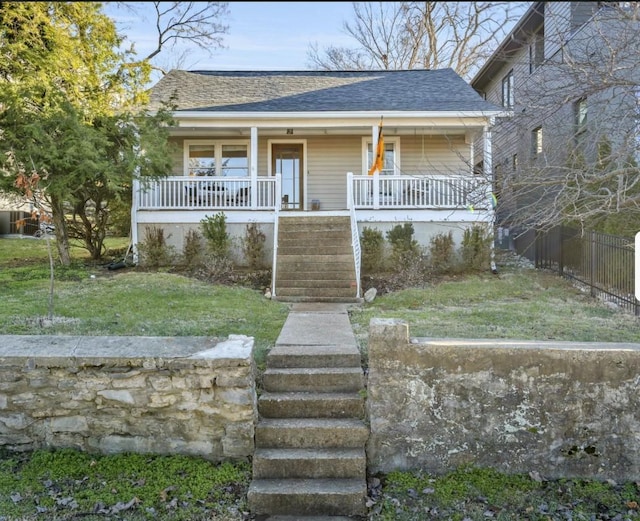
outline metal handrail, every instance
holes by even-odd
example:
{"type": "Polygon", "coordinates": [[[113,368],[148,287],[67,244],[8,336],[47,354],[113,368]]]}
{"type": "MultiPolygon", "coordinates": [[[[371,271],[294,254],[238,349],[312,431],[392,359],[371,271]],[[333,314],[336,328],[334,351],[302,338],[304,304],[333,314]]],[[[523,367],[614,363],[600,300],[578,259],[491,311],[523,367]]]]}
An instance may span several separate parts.
{"type": "Polygon", "coordinates": [[[361,298],[361,279],[360,275],[361,271],[361,250],[360,239],[355,208],[355,204],[353,196],[353,172],[347,172],[347,206],[349,210],[351,226],[352,242],[355,269],[356,285],[356,298],[361,298]]]}
{"type": "Polygon", "coordinates": [[[272,278],[271,290],[272,298],[276,298],[276,277],[278,245],[279,217],[281,202],[280,198],[278,196],[281,192],[281,173],[275,173],[275,193],[276,195],[275,202],[273,244],[272,278]]]}

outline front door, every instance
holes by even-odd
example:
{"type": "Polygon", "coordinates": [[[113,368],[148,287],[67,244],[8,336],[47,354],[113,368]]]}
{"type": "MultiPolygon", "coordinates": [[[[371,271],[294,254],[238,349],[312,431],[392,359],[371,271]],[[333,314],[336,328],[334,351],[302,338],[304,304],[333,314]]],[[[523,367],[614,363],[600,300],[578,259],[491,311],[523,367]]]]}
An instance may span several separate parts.
{"type": "Polygon", "coordinates": [[[303,145],[299,143],[281,143],[272,145],[272,172],[281,174],[281,186],[282,210],[304,210],[304,205],[303,197],[304,177],[303,152],[303,145]]]}

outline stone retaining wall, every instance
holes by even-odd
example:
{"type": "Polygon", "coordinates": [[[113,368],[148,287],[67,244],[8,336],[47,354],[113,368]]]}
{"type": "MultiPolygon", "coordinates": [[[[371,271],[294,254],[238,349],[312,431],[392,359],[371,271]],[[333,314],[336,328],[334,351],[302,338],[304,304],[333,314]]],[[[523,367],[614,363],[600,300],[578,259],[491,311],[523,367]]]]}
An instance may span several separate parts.
{"type": "Polygon", "coordinates": [[[640,480],[640,344],[616,344],[483,340],[446,340],[410,339],[408,325],[398,320],[372,319],[369,333],[369,365],[367,410],[372,430],[367,449],[369,472],[418,469],[437,474],[445,473],[463,464],[492,468],[507,473],[524,473],[535,471],[548,478],[581,477],[634,481],[640,480]]]}
{"type": "Polygon", "coordinates": [[[205,337],[109,337],[19,336],[0,336],[0,446],[13,450],[28,450],[44,447],[71,447],[90,452],[111,453],[125,452],[196,455],[211,460],[243,459],[252,455],[254,450],[254,427],[257,416],[253,338],[234,334],[224,341],[205,337]]]}

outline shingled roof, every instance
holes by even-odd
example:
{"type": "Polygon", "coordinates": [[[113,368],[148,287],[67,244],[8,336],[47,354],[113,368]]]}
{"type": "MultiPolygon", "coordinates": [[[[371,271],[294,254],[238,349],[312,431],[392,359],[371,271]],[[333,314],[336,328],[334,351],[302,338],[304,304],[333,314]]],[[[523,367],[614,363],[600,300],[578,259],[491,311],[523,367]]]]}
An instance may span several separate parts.
{"type": "Polygon", "coordinates": [[[500,109],[485,100],[453,70],[449,68],[436,70],[374,71],[194,71],[172,70],[152,88],[150,106],[152,110],[159,108],[162,101],[174,95],[179,111],[226,112],[332,112],[347,111],[351,112],[384,111],[416,112],[447,111],[495,111],[500,109]]]}

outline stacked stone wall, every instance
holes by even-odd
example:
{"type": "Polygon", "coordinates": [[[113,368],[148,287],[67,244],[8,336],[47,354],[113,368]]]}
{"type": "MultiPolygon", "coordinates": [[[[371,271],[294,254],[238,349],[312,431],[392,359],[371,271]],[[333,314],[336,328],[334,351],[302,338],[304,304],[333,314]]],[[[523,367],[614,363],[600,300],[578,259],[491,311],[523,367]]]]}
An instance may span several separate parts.
{"type": "Polygon", "coordinates": [[[56,448],[68,447],[105,454],[126,452],[193,455],[216,461],[247,458],[253,454],[257,406],[252,338],[233,334],[227,340],[199,337],[76,337],[54,336],[3,336],[0,348],[0,447],[22,451],[45,447],[56,448]]]}

